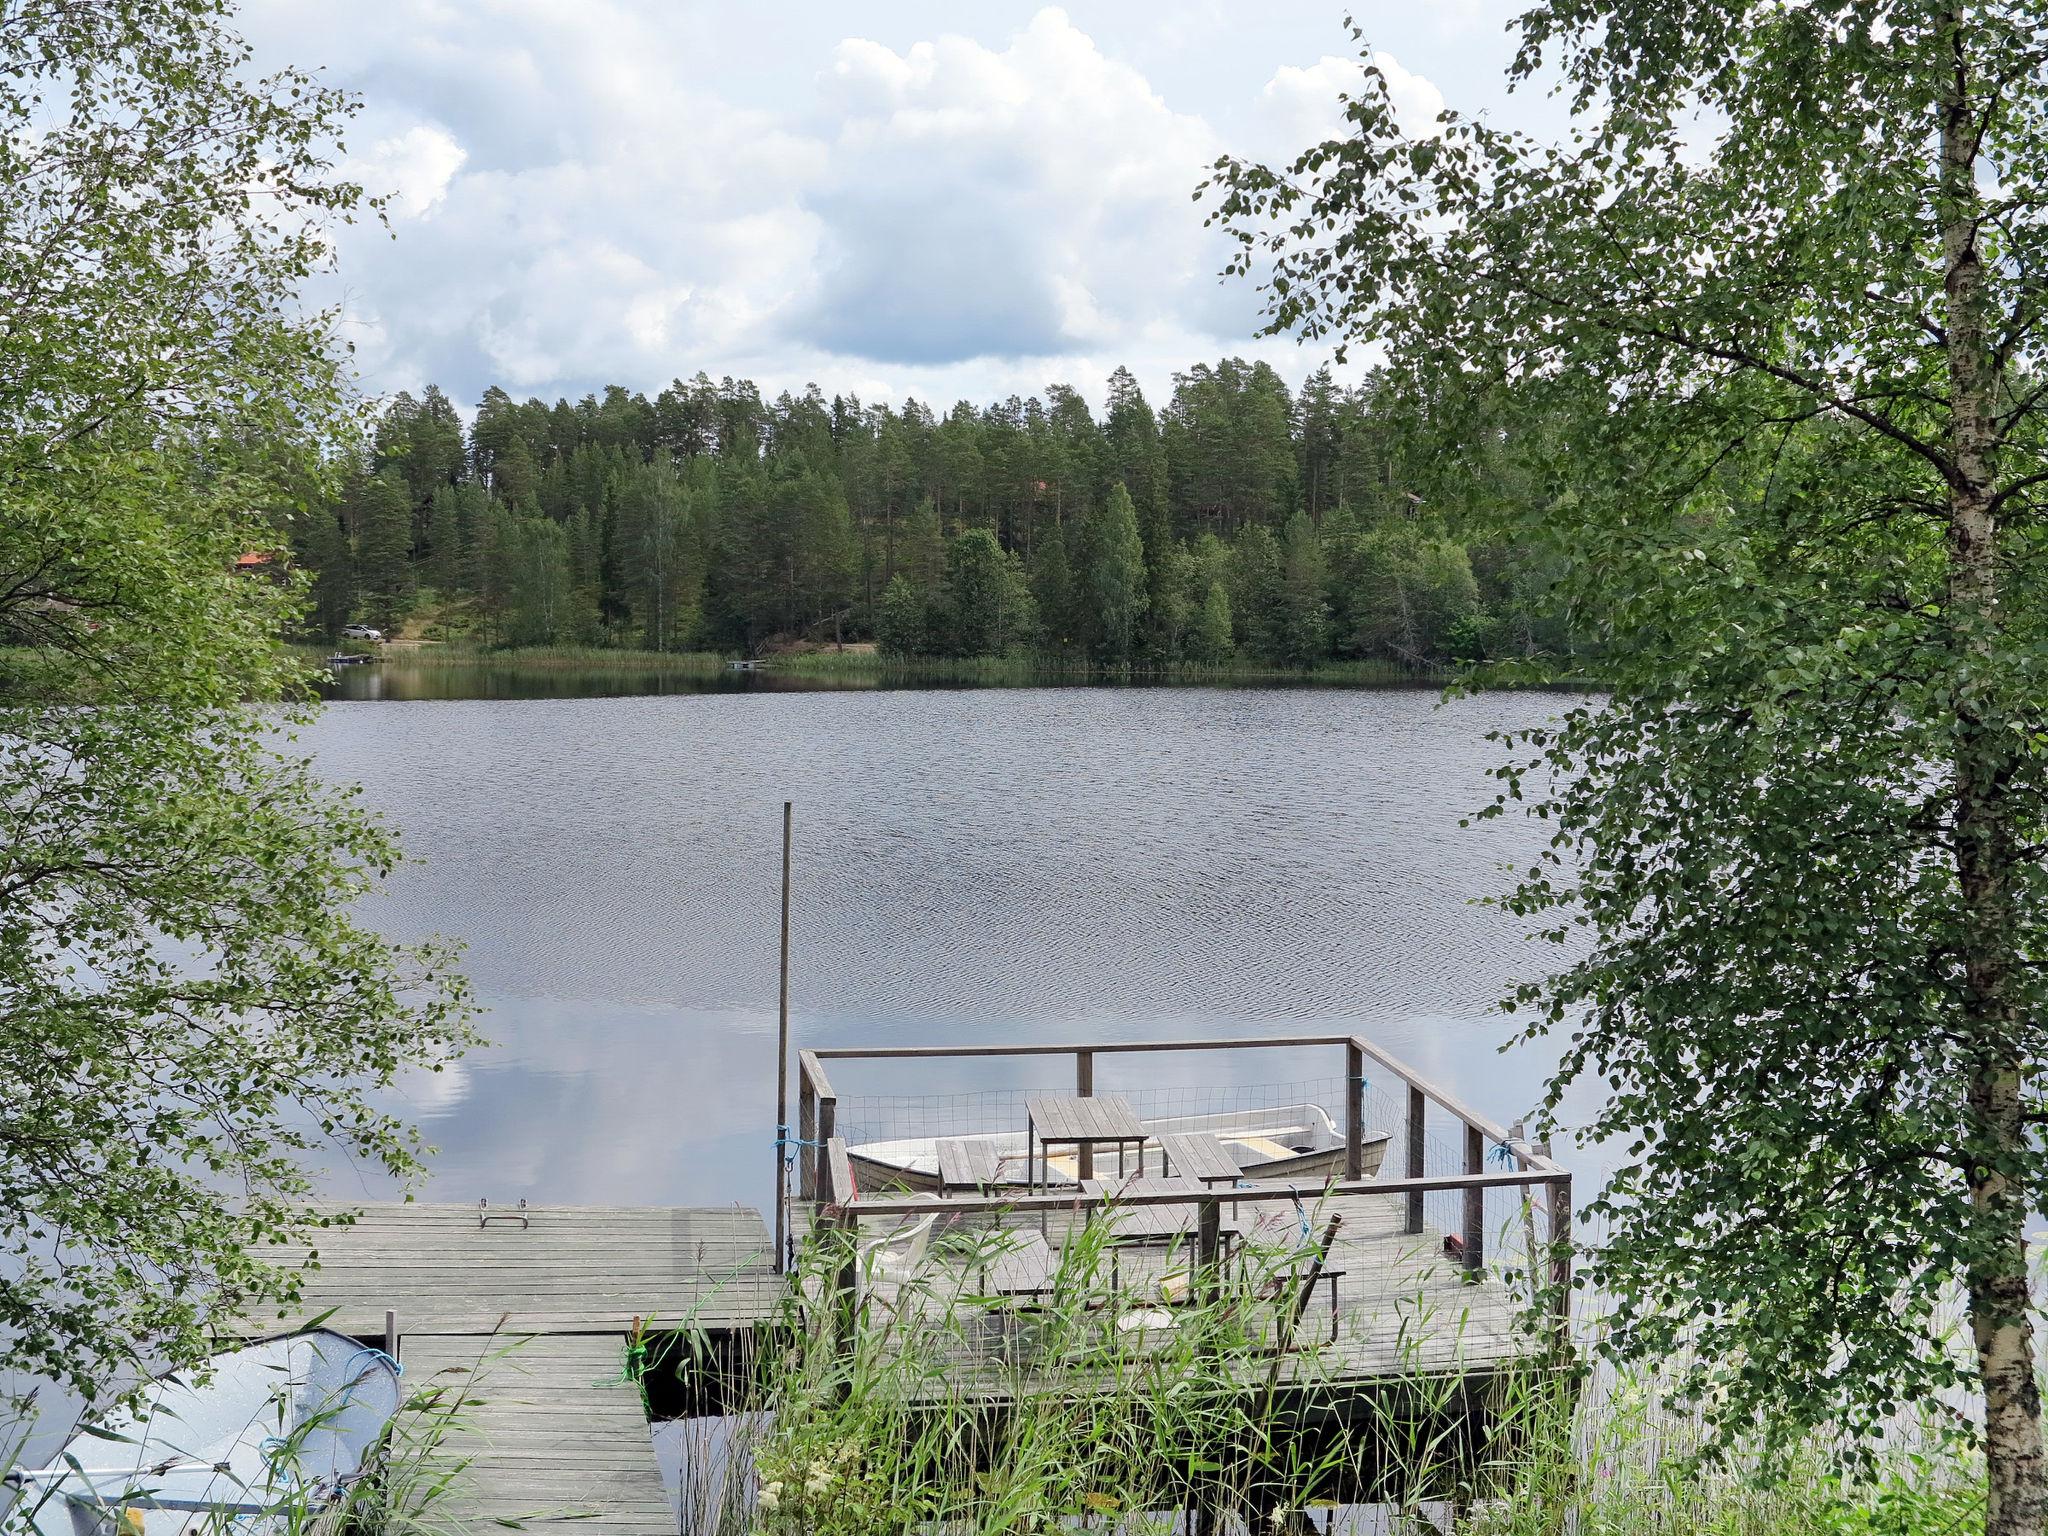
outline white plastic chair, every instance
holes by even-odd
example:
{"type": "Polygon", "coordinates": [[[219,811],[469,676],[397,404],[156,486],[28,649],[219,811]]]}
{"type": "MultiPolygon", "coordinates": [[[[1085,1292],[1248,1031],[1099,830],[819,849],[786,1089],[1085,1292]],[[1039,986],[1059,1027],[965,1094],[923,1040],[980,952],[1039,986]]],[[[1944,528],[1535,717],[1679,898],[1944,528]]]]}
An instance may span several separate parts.
{"type": "Polygon", "coordinates": [[[937,1218],[936,1214],[929,1214],[919,1220],[861,1244],[858,1253],[858,1271],[863,1292],[871,1292],[876,1282],[885,1281],[901,1286],[915,1276],[926,1254],[937,1218]]]}

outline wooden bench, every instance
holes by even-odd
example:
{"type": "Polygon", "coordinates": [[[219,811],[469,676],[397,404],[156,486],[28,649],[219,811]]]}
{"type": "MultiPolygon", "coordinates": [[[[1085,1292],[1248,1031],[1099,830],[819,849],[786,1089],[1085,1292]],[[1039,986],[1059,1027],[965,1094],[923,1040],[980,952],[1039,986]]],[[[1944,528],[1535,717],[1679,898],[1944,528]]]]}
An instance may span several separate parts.
{"type": "Polygon", "coordinates": [[[1235,1184],[1242,1175],[1238,1164],[1215,1137],[1198,1133],[1160,1134],[1156,1139],[1162,1158],[1162,1173],[1189,1178],[1205,1186],[1218,1183],[1235,1184]]]}

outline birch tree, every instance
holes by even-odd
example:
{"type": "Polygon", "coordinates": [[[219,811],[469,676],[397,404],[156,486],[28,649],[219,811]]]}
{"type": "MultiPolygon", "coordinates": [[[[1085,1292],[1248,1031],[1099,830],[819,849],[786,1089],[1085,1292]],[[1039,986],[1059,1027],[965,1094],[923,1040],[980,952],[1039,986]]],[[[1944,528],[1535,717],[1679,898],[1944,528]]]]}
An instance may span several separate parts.
{"type": "Polygon", "coordinates": [[[1510,901],[1552,935],[1591,934],[1589,954],[1515,1000],[1564,1045],[1550,1103],[1581,1072],[1604,1080],[1608,1104],[1594,1127],[1628,1153],[1603,1201],[1613,1234],[1589,1268],[1620,1304],[1608,1347],[1654,1358],[1696,1341],[1689,1381],[1733,1424],[1876,1426],[1894,1405],[1975,1388],[1988,1467],[1987,1532],[2033,1536],[2048,1509],[2024,1221],[2048,1193],[2042,1096],[2048,694],[2043,688],[2044,274],[2048,274],[2048,7],[2037,0],[1712,0],[1545,0],[1521,15],[1513,82],[1560,82],[1571,130],[1549,143],[1452,110],[1435,123],[1401,122],[1369,62],[1346,106],[1348,133],[1279,168],[1222,161],[1211,207],[1239,240],[1236,270],[1263,282],[1273,327],[1379,351],[1442,480],[1458,480],[1461,433],[1506,403],[1567,427],[1521,444],[1575,611],[1611,624],[1611,700],[1517,739],[1504,794],[1530,798],[1560,831],[1510,901]],[[1969,1340],[1951,1350],[1936,1321],[1957,1290],[1968,1303],[1969,1340]]]}

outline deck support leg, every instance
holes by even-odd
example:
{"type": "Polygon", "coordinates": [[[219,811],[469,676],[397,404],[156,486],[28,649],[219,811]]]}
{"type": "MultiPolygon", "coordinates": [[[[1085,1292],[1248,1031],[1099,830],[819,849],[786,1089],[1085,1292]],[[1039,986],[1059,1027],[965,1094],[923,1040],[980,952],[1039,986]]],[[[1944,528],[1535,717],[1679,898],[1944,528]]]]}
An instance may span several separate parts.
{"type": "Polygon", "coordinates": [[[401,1341],[395,1309],[387,1309],[385,1313],[384,1328],[384,1352],[394,1364],[399,1363],[400,1357],[401,1341]]]}
{"type": "Polygon", "coordinates": [[[804,1201],[812,1201],[816,1199],[817,1167],[814,1144],[817,1140],[817,1099],[807,1074],[802,1074],[799,1081],[798,1134],[801,1144],[796,1150],[799,1173],[799,1194],[804,1201]]]}
{"type": "MultiPolygon", "coordinates": [[[[1469,1188],[1464,1191],[1463,1227],[1464,1263],[1468,1273],[1476,1277],[1484,1263],[1484,1189],[1469,1188]]],[[[1475,1175],[1483,1173],[1486,1148],[1485,1136],[1477,1127],[1467,1126],[1465,1133],[1465,1173],[1475,1175]]]]}
{"type": "Polygon", "coordinates": [[[1567,1173],[1553,1177],[1548,1187],[1548,1233],[1550,1244],[1550,1286],[1560,1352],[1568,1351],[1570,1344],[1570,1309],[1573,1265],[1572,1240],[1572,1177],[1567,1173]]]}
{"type": "MultiPolygon", "coordinates": [[[[1092,1097],[1094,1090],[1094,1052],[1085,1050],[1075,1052],[1076,1095],[1083,1098],[1092,1097]]],[[[1077,1178],[1086,1179],[1094,1177],[1093,1145],[1084,1141],[1076,1148],[1077,1178]]],[[[1119,1153],[1119,1172],[1121,1172],[1121,1147],[1119,1153]]]]}
{"type": "Polygon", "coordinates": [[[1355,1038],[1345,1045],[1345,1136],[1346,1140],[1345,1177],[1351,1180],[1363,1178],[1364,1050],[1355,1038]]]}
{"type": "MultiPolygon", "coordinates": [[[[1410,1086],[1407,1093],[1406,1170],[1408,1178],[1419,1179],[1424,1176],[1426,1161],[1426,1126],[1427,1098],[1419,1087],[1410,1086]]],[[[1406,1232],[1411,1235],[1421,1234],[1424,1223],[1424,1196],[1419,1192],[1407,1196],[1406,1232]]]]}
{"type": "Polygon", "coordinates": [[[859,1264],[858,1219],[843,1206],[838,1225],[845,1247],[834,1282],[834,1304],[837,1345],[842,1359],[850,1359],[856,1348],[855,1331],[858,1325],[858,1272],[859,1264]]]}
{"type": "Polygon", "coordinates": [[[1221,1200],[1204,1198],[1200,1205],[1196,1238],[1196,1253],[1198,1280],[1205,1296],[1214,1297],[1220,1289],[1221,1230],[1220,1226],[1221,1200]]]}

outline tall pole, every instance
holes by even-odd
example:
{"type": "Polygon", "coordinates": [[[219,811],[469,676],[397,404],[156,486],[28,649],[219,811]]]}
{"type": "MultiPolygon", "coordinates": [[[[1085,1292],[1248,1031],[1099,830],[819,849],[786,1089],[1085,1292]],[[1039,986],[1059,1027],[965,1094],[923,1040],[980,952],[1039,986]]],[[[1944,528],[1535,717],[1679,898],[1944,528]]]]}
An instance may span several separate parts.
{"type": "Polygon", "coordinates": [[[775,1177],[776,1205],[775,1257],[778,1270],[786,1263],[788,1233],[788,1201],[785,1156],[788,1122],[790,906],[792,821],[792,802],[784,801],[783,812],[777,1096],[777,1133],[775,1177]]]}

